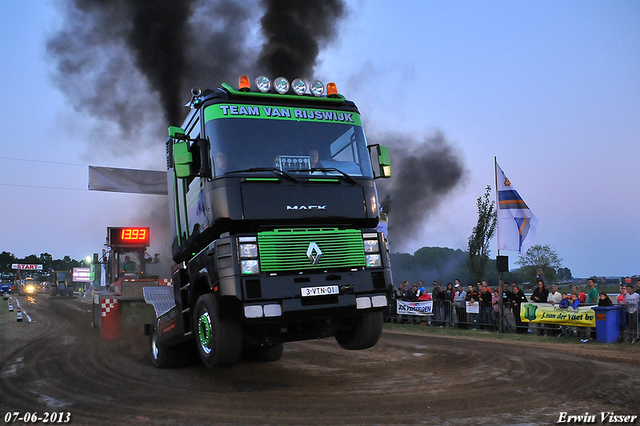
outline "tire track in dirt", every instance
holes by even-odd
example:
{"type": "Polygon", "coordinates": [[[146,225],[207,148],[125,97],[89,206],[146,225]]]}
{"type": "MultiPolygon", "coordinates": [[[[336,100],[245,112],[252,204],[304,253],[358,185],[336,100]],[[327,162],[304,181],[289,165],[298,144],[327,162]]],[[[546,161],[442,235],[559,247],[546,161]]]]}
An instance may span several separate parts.
{"type": "Polygon", "coordinates": [[[8,337],[13,345],[9,356],[0,363],[0,408],[13,411],[70,411],[75,424],[127,425],[292,424],[545,424],[555,422],[560,409],[578,414],[624,406],[631,407],[640,385],[639,357],[637,352],[623,352],[573,345],[533,344],[482,338],[447,337],[416,333],[384,332],[380,343],[367,351],[344,351],[332,338],[286,344],[283,360],[273,363],[244,363],[224,370],[211,370],[199,365],[173,370],[154,369],[143,355],[148,341],[148,336],[132,334],[122,341],[107,343],[101,341],[99,330],[91,328],[90,304],[76,299],[46,299],[31,308],[37,322],[8,337]],[[631,371],[621,371],[619,361],[623,358],[636,359],[631,371]],[[621,393],[619,389],[634,389],[630,396],[621,393]],[[21,367],[11,368],[21,356],[21,367]]]}

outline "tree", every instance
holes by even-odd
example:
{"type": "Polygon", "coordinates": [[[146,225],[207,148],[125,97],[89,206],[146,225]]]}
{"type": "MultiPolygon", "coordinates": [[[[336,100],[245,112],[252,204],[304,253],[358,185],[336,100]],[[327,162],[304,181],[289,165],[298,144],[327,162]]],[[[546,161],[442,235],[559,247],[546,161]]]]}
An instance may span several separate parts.
{"type": "Polygon", "coordinates": [[[538,277],[544,278],[545,286],[556,281],[557,271],[560,267],[563,259],[558,256],[557,252],[548,245],[534,245],[529,248],[524,256],[520,256],[516,263],[521,265],[521,275],[530,282],[534,283],[538,277]]]}
{"type": "Polygon", "coordinates": [[[497,218],[495,206],[495,201],[491,200],[491,186],[486,186],[484,195],[477,198],[478,221],[469,238],[469,253],[468,266],[474,281],[478,282],[482,280],[490,253],[489,242],[496,232],[497,218]]]}
{"type": "Polygon", "coordinates": [[[564,279],[567,280],[571,280],[573,279],[572,274],[570,269],[566,267],[564,267],[563,270],[564,279]]]}

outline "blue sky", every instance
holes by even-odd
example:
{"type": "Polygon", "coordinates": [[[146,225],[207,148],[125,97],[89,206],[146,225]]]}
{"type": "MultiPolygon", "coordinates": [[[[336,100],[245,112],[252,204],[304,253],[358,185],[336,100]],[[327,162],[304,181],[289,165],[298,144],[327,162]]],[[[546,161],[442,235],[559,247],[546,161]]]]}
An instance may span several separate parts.
{"type": "MultiPolygon", "coordinates": [[[[637,251],[640,240],[640,186],[637,162],[640,157],[640,28],[640,1],[395,1],[348,1],[348,16],[340,23],[338,38],[323,50],[315,73],[320,79],[337,81],[339,91],[357,103],[364,117],[367,134],[400,133],[422,138],[441,131],[463,159],[466,171],[464,182],[425,221],[414,242],[394,249],[411,252],[424,245],[467,249],[467,240],[476,221],[476,199],[487,185],[494,186],[493,160],[494,156],[539,220],[535,243],[548,244],[558,252],[575,276],[640,274],[637,251]]],[[[73,108],[52,82],[50,64],[45,54],[45,42],[63,23],[54,1],[33,1],[1,2],[0,53],[4,61],[0,69],[2,142],[0,146],[0,248],[20,256],[44,252],[81,258],[101,249],[108,227],[133,224],[136,209],[148,202],[148,196],[87,192],[87,164],[163,169],[163,143],[132,158],[114,157],[92,147],[109,142],[99,133],[100,123],[73,108]]],[[[155,241],[152,251],[161,251],[163,242],[155,241]]],[[[514,266],[517,253],[505,252],[514,266]]],[[[494,240],[491,255],[497,255],[494,240]]]]}

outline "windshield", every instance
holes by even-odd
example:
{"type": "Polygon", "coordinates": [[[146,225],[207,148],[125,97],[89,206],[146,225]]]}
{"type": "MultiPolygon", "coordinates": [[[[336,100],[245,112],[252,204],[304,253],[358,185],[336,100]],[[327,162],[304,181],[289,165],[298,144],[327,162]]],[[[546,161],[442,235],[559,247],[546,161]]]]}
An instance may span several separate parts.
{"type": "Polygon", "coordinates": [[[372,177],[372,170],[364,134],[358,113],[295,108],[256,106],[218,105],[209,106],[205,113],[206,133],[210,141],[213,168],[216,177],[228,172],[258,168],[275,168],[288,173],[342,175],[372,177]],[[233,111],[243,111],[248,114],[232,114],[233,111]],[[277,109],[278,116],[273,115],[277,109]]]}

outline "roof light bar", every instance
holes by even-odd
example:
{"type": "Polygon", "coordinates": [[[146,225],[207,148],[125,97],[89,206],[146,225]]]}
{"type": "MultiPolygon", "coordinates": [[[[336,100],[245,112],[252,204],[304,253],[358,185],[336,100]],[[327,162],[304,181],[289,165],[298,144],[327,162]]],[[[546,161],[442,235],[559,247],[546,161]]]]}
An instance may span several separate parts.
{"type": "Polygon", "coordinates": [[[284,77],[277,77],[274,81],[274,87],[277,92],[281,94],[284,94],[289,91],[290,85],[289,81],[284,77]]]}
{"type": "Polygon", "coordinates": [[[307,85],[304,80],[300,78],[296,78],[292,83],[292,88],[295,93],[299,95],[303,95],[306,91],[307,87],[307,85]]]}
{"type": "Polygon", "coordinates": [[[324,94],[324,86],[322,82],[318,80],[314,80],[310,85],[310,91],[314,96],[318,97],[324,94]]]}
{"type": "Polygon", "coordinates": [[[271,87],[271,81],[266,76],[263,75],[259,76],[255,79],[255,84],[258,90],[263,93],[267,93],[270,89],[271,87]]]}

